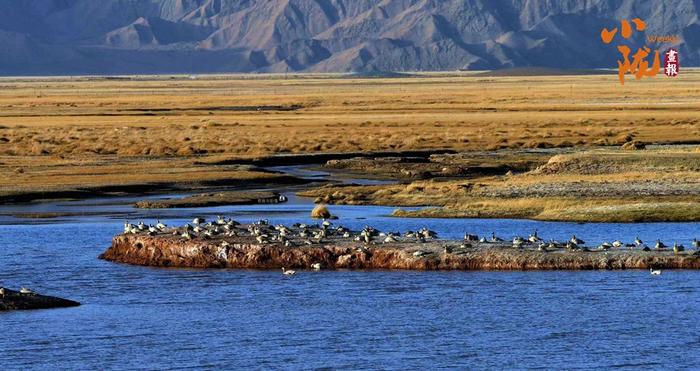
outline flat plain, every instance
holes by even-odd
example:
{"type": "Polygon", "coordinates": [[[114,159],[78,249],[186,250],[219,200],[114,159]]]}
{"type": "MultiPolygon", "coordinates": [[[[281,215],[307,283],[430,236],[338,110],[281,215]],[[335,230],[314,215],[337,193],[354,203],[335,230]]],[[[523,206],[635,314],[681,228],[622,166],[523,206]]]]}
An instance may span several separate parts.
{"type": "MultiPolygon", "coordinates": [[[[700,71],[687,69],[677,78],[655,77],[629,81],[621,87],[616,75],[544,76],[493,76],[470,73],[436,73],[394,77],[363,77],[348,75],[241,75],[0,78],[0,194],[7,199],[30,199],[34,196],[121,188],[150,189],[174,185],[235,183],[238,179],[255,182],[273,182],[282,175],[235,163],[240,160],[286,154],[429,150],[447,149],[467,153],[525,149],[583,151],[613,147],[632,142],[668,145],[700,143],[700,71]]],[[[647,166],[644,171],[662,182],[679,170],[693,185],[681,195],[686,203],[696,199],[697,170],[680,168],[661,172],[647,166]]],[[[515,179],[519,182],[543,183],[563,180],[552,175],[529,176],[515,179]]],[[[692,164],[698,152],[692,146],[673,153],[692,164]]],[[[423,204],[426,199],[415,193],[411,201],[387,198],[406,205],[423,204]]],[[[568,170],[567,181],[587,181],[586,176],[568,170]]],[[[618,183],[626,171],[619,171],[604,180],[618,183]]],[[[451,211],[448,215],[473,215],[451,211]]],[[[503,198],[494,193],[489,199],[503,198]]]]}

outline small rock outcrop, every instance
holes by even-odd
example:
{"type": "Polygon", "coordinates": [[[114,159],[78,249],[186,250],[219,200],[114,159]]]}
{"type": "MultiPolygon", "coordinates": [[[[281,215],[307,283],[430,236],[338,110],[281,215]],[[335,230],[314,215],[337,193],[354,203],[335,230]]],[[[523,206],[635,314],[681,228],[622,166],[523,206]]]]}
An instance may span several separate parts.
{"type": "Polygon", "coordinates": [[[332,216],[327,206],[325,205],[319,204],[321,205],[316,205],[311,212],[311,216],[312,218],[321,219],[328,219],[332,217],[332,216]]]}

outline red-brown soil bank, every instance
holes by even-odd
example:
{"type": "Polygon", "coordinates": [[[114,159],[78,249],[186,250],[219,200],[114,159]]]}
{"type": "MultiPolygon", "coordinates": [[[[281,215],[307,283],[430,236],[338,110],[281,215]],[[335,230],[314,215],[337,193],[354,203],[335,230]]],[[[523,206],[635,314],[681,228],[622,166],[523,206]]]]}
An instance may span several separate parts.
{"type": "Polygon", "coordinates": [[[186,240],[176,236],[119,235],[113,238],[112,246],[99,257],[111,261],[138,265],[168,267],[272,269],[288,268],[311,269],[313,264],[320,263],[323,269],[395,269],[418,270],[580,270],[603,269],[700,269],[700,256],[689,252],[675,254],[671,251],[614,250],[610,251],[570,251],[559,249],[547,252],[532,250],[518,250],[507,245],[487,244],[476,244],[469,248],[459,247],[460,241],[438,240],[422,244],[410,242],[370,245],[364,246],[360,243],[330,239],[324,243],[294,247],[285,247],[280,244],[260,244],[250,237],[219,238],[211,240],[186,240]]]}

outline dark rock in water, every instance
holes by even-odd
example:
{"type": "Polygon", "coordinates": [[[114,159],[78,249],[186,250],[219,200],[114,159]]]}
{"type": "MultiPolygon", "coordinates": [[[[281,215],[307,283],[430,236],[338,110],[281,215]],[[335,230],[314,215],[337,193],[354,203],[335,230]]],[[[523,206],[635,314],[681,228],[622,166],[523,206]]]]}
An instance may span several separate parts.
{"type": "Polygon", "coordinates": [[[20,291],[16,291],[5,288],[0,288],[0,311],[14,310],[43,309],[69,307],[79,306],[81,304],[71,300],[50,296],[41,295],[33,292],[29,292],[25,293],[20,291]]]}

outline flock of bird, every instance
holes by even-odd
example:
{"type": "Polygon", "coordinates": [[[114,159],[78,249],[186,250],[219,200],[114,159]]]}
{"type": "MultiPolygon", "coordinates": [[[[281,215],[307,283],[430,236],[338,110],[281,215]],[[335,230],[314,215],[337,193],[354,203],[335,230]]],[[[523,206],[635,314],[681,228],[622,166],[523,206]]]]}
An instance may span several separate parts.
{"type": "Polygon", "coordinates": [[[176,235],[187,240],[198,238],[203,239],[211,239],[217,237],[242,237],[247,236],[254,237],[259,244],[280,243],[287,247],[302,245],[311,245],[315,243],[321,243],[330,238],[342,238],[349,239],[366,244],[379,243],[389,243],[402,241],[411,242],[424,242],[437,238],[437,233],[426,228],[422,228],[416,231],[410,231],[403,234],[396,232],[385,233],[366,225],[360,232],[354,232],[347,228],[340,225],[336,226],[328,219],[319,224],[312,224],[296,223],[290,226],[280,225],[271,225],[268,220],[263,219],[251,224],[244,225],[234,220],[218,216],[215,220],[208,222],[203,217],[197,217],[191,222],[179,227],[170,227],[158,221],[153,226],[143,223],[133,224],[126,221],[124,227],[124,234],[143,234],[152,235],[167,234],[176,235]]]}
{"type": "MultiPolygon", "coordinates": [[[[571,250],[590,250],[584,241],[574,235],[568,240],[564,242],[560,242],[552,239],[547,242],[538,236],[537,229],[531,234],[526,238],[519,236],[515,236],[512,241],[513,247],[517,248],[521,248],[529,246],[536,247],[540,250],[555,249],[565,248],[571,250]]],[[[644,251],[649,251],[653,250],[638,237],[631,243],[624,243],[618,239],[611,242],[605,241],[595,247],[597,250],[624,249],[640,249],[644,251]]],[[[469,234],[465,235],[465,240],[484,242],[504,242],[504,240],[498,237],[493,233],[490,239],[483,238],[479,239],[478,236],[469,234]]],[[[657,239],[654,245],[654,249],[659,250],[671,248],[658,239],[657,239]]],[[[685,246],[675,242],[671,247],[674,252],[680,252],[685,250],[685,246]]],[[[700,241],[694,238],[691,242],[693,248],[700,249],[700,241]]]]}
{"type": "MultiPolygon", "coordinates": [[[[366,244],[405,242],[416,242],[421,243],[436,239],[439,234],[427,228],[422,228],[416,231],[398,232],[382,232],[367,225],[358,233],[340,225],[336,226],[328,219],[319,224],[308,224],[298,223],[288,226],[282,224],[272,225],[266,218],[246,226],[230,218],[218,216],[212,222],[197,216],[191,222],[179,227],[170,227],[158,221],[153,226],[144,223],[132,224],[126,221],[124,227],[124,234],[146,234],[150,235],[167,234],[178,235],[184,239],[211,239],[217,237],[230,237],[247,236],[254,237],[259,244],[280,243],[287,247],[320,243],[330,238],[343,238],[366,244]]],[[[562,242],[551,240],[545,241],[536,230],[527,237],[516,236],[508,240],[497,236],[495,232],[488,236],[479,236],[475,234],[466,233],[460,247],[466,248],[471,247],[474,243],[506,245],[512,242],[513,248],[524,249],[529,248],[544,251],[559,249],[582,250],[640,249],[644,251],[653,250],[638,237],[631,243],[624,243],[619,240],[604,242],[595,247],[590,247],[582,240],[573,234],[569,240],[562,242]]],[[[668,246],[658,239],[652,247],[657,250],[673,249],[674,253],[686,250],[684,246],[675,242],[672,246],[668,246]]],[[[691,242],[693,248],[700,249],[700,241],[694,238],[691,242]]]]}

